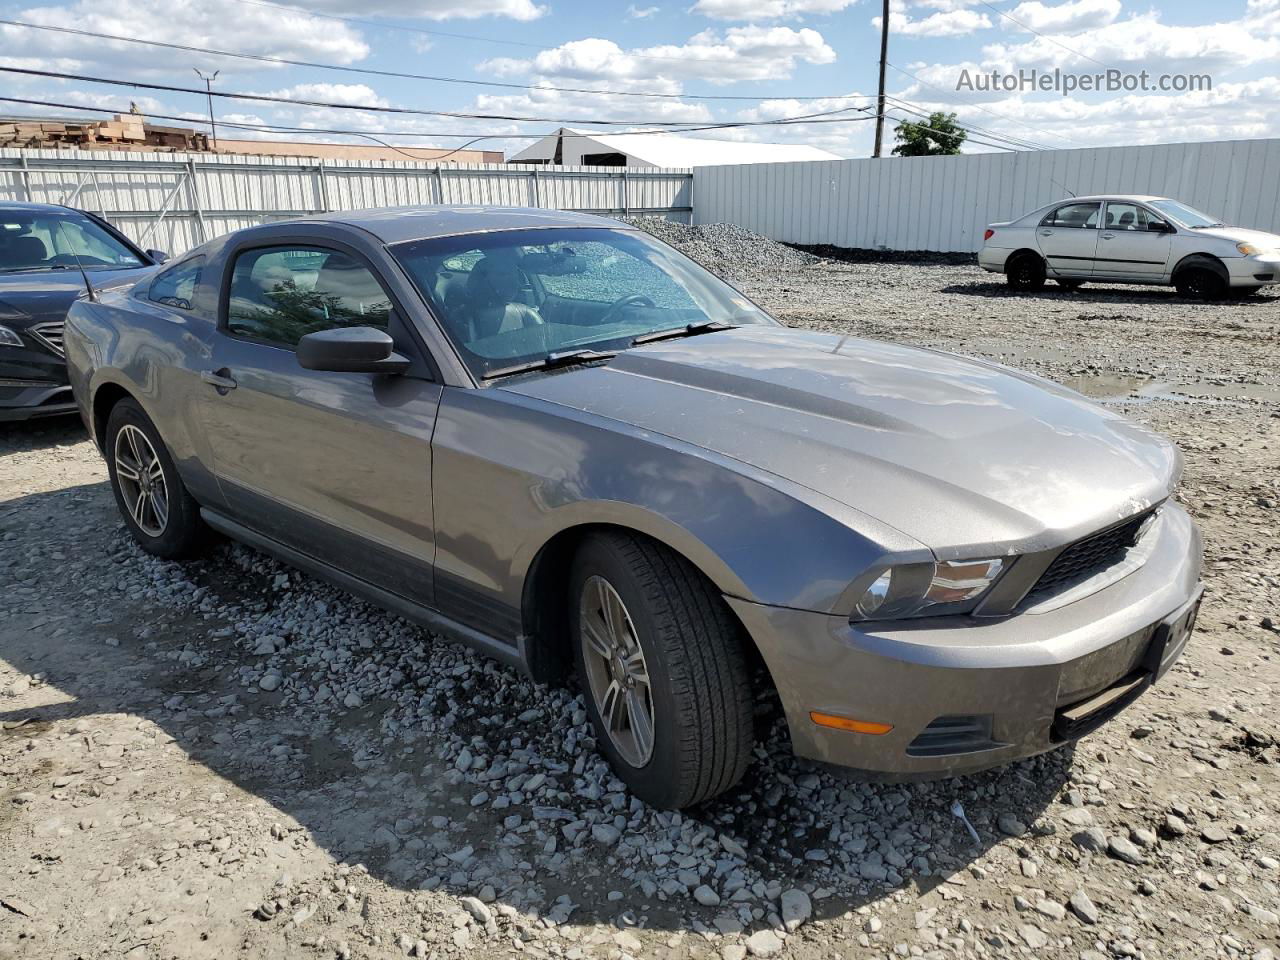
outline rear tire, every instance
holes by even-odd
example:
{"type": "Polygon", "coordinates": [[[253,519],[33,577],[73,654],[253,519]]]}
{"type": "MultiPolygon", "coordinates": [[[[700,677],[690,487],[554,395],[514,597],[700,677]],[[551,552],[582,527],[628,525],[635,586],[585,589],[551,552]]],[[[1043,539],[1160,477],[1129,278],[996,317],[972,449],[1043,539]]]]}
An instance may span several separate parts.
{"type": "Polygon", "coordinates": [[[1045,261],[1037,255],[1028,252],[1015,255],[1006,266],[1007,283],[1010,288],[1019,292],[1034,292],[1042,289],[1046,281],[1046,268],[1045,261]]]}
{"type": "Polygon", "coordinates": [[[209,530],[200,518],[198,505],[188,492],[156,428],[134,399],[121,399],[109,413],[105,435],[105,455],[112,489],[123,520],[131,535],[143,550],[167,560],[187,559],[199,553],[209,542],[209,530]]]}
{"type": "Polygon", "coordinates": [[[735,786],[747,768],[753,744],[753,697],[738,624],[716,591],[693,565],[664,547],[641,536],[620,532],[594,535],[582,544],[572,564],[570,604],[571,628],[577,669],[600,749],[619,777],[638,798],[661,808],[678,809],[699,803],[735,786]]]}
{"type": "Polygon", "coordinates": [[[1229,286],[1216,271],[1205,267],[1188,267],[1178,273],[1174,280],[1175,286],[1179,294],[1186,298],[1210,301],[1224,299],[1229,286]]]}

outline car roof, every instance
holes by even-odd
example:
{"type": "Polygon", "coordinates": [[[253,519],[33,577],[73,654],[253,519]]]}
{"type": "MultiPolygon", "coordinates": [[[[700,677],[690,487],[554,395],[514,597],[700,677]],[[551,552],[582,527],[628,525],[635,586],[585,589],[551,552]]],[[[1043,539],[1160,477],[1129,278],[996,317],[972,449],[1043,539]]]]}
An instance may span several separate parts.
{"type": "Polygon", "coordinates": [[[348,211],[339,211],[307,217],[295,222],[337,222],[358,227],[374,235],[384,243],[391,244],[414,240],[483,232],[533,228],[595,227],[599,228],[634,229],[618,221],[594,215],[526,207],[447,205],[421,205],[348,211]]]}
{"type": "Polygon", "coordinates": [[[9,201],[0,201],[0,211],[11,212],[43,213],[56,212],[82,212],[75,208],[60,204],[55,204],[9,201]]]}
{"type": "Polygon", "coordinates": [[[1171,198],[1149,195],[1129,195],[1107,194],[1105,195],[1091,195],[1068,198],[1061,201],[1057,201],[1054,205],[1079,201],[1106,201],[1139,202],[1150,202],[1158,200],[1166,200],[1171,198]]]}

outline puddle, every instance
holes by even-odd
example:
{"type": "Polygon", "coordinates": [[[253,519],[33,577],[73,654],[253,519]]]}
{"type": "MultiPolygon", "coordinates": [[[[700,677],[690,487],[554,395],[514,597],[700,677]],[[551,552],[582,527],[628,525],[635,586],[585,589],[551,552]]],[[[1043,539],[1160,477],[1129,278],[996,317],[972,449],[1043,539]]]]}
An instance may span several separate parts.
{"type": "Polygon", "coordinates": [[[1066,386],[1092,398],[1103,399],[1120,399],[1140,394],[1154,386],[1167,386],[1163,384],[1155,384],[1150,378],[1117,374],[1085,374],[1066,377],[1061,382],[1066,386]]]}

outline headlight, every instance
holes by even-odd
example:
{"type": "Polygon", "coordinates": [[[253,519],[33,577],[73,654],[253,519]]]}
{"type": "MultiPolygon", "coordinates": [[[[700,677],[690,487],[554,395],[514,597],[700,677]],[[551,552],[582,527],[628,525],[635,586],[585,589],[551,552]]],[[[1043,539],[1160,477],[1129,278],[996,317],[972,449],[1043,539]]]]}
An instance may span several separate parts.
{"type": "Polygon", "coordinates": [[[25,345],[19,336],[12,330],[6,326],[0,325],[0,346],[5,346],[24,347],[25,345]]]}
{"type": "Polygon", "coordinates": [[[1240,242],[1236,244],[1236,249],[1244,256],[1257,256],[1263,253],[1262,249],[1252,243],[1244,242],[1240,242]]]}
{"type": "Polygon", "coordinates": [[[866,588],[857,604],[852,620],[889,619],[968,612],[993,585],[1007,565],[1004,558],[905,564],[882,570],[866,588]]]}

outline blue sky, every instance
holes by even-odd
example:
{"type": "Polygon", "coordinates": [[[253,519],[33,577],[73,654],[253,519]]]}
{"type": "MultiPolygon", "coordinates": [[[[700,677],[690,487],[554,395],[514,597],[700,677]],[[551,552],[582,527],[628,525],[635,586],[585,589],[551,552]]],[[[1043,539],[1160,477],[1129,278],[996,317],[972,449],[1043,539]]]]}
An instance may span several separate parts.
{"type": "MultiPolygon", "coordinates": [[[[191,68],[220,69],[217,88],[301,99],[566,120],[704,123],[769,120],[843,109],[850,119],[872,102],[876,84],[881,0],[659,0],[631,4],[560,0],[311,0],[304,9],[258,0],[87,0],[42,4],[3,0],[3,19],[362,69],[418,73],[527,85],[531,89],[500,89],[286,66],[151,48],[101,39],[0,26],[0,64],[186,86],[199,83],[191,68]],[[696,100],[691,94],[784,99],[696,100]],[[660,99],[620,93],[681,95],[660,99]],[[564,86],[609,93],[564,92],[564,86]]],[[[890,125],[915,111],[954,110],[973,130],[973,150],[987,150],[1012,138],[1047,147],[1280,136],[1280,0],[1174,0],[1157,4],[1132,0],[892,0],[889,91],[893,98],[890,125]],[[1209,75],[1213,90],[1191,92],[1010,93],[955,90],[959,76],[1030,69],[1092,74],[1110,68],[1129,73],[1209,75]]],[[[464,138],[440,134],[498,135],[481,146],[514,152],[527,142],[516,135],[547,133],[555,123],[400,116],[312,107],[220,101],[214,107],[224,120],[303,127],[428,133],[432,137],[383,136],[402,145],[458,146],[464,138]]],[[[203,97],[7,75],[0,87],[10,96],[101,106],[137,104],[146,112],[202,117],[203,97]]],[[[852,119],[839,123],[733,129],[704,136],[812,143],[847,157],[869,154],[873,124],[852,119]]],[[[0,112],[35,112],[0,102],[0,112]]]]}

